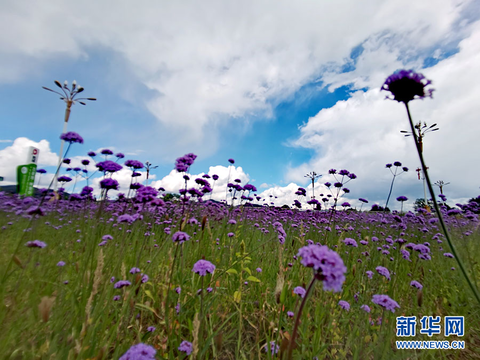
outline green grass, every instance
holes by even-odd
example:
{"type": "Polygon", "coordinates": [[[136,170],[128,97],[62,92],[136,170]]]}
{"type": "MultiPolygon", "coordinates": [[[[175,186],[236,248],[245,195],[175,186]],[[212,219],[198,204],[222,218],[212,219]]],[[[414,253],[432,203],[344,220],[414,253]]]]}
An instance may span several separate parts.
{"type": "MultiPolygon", "coordinates": [[[[357,213],[340,213],[331,227],[338,226],[343,232],[325,232],[321,217],[326,214],[245,208],[218,210],[212,207],[192,205],[188,210],[187,219],[196,218],[199,224],[182,223],[182,208],[175,206],[153,211],[143,211],[143,218],[130,225],[115,221],[124,206],[106,205],[101,216],[95,206],[91,209],[70,204],[32,221],[12,212],[0,212],[1,239],[0,243],[1,311],[0,356],[6,359],[117,359],[133,345],[142,342],[157,348],[157,359],[191,359],[176,349],[184,339],[193,343],[199,359],[274,359],[262,346],[275,340],[284,355],[295,319],[287,316],[287,311],[297,311],[301,299],[292,292],[296,286],[307,287],[313,272],[292,258],[308,239],[336,248],[349,270],[341,293],[324,292],[321,283],[317,282],[302,315],[294,359],[415,359],[480,359],[480,310],[459,271],[455,260],[442,256],[449,251],[447,243],[438,244],[432,237],[437,231],[429,225],[429,233],[423,233],[421,224],[408,222],[405,238],[408,242],[431,242],[432,261],[417,260],[416,252],[410,251],[412,262],[402,259],[398,247],[387,256],[376,250],[389,234],[396,240],[402,230],[389,227],[396,223],[386,214],[387,224],[382,224],[379,214],[357,213]],[[426,315],[456,315],[465,317],[465,337],[451,337],[446,340],[465,340],[465,350],[395,350],[396,331],[395,318],[401,315],[420,317],[426,315]],[[394,314],[370,302],[374,294],[387,294],[401,306],[394,314]],[[203,258],[217,266],[214,274],[202,278],[192,272],[193,263],[203,258]],[[279,244],[275,230],[271,225],[275,221],[281,221],[288,237],[284,245],[279,244]],[[172,234],[181,229],[193,237],[181,245],[172,242],[172,234]],[[346,237],[369,240],[368,246],[348,247],[341,241],[346,237]],[[386,266],[393,274],[390,282],[375,272],[375,266],[386,266]],[[49,246],[42,249],[24,247],[25,242],[36,239],[43,241],[49,246]],[[133,285],[116,290],[110,280],[112,276],[117,280],[129,280],[133,285]],[[141,283],[137,274],[128,273],[134,266],[149,275],[149,282],[141,283]],[[348,301],[352,308],[347,312],[338,306],[338,300],[348,301]],[[424,287],[421,292],[409,285],[411,280],[418,280],[424,287]],[[98,246],[105,234],[114,236],[104,247],[98,246]],[[363,304],[371,306],[370,315],[359,308],[363,304]],[[375,273],[371,280],[365,275],[367,269],[375,273]],[[58,261],[66,261],[65,267],[57,267],[58,261]],[[372,236],[380,237],[380,242],[371,242],[372,236]],[[228,224],[228,218],[237,220],[237,224],[228,224]],[[264,234],[255,224],[270,231],[264,234]],[[148,333],[147,326],[154,326],[156,330],[148,333]],[[177,316],[175,307],[178,303],[181,310],[177,316]],[[115,295],[122,297],[119,301],[112,301],[115,295]],[[170,236],[163,230],[171,227],[170,236]],[[211,294],[206,292],[207,287],[213,287],[211,294]],[[370,256],[361,255],[368,249],[370,256]]],[[[474,283],[478,284],[480,271],[480,254],[478,222],[459,219],[449,221],[454,241],[474,283]],[[469,237],[462,234],[467,230],[474,231],[469,237]]],[[[416,340],[445,340],[443,332],[430,338],[420,334],[418,324],[416,340]]]]}

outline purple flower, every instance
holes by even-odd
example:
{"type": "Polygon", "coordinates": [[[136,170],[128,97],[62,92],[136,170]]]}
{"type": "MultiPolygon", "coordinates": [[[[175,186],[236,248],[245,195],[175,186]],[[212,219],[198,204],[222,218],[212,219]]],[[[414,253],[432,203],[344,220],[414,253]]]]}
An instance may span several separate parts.
{"type": "Polygon", "coordinates": [[[179,351],[184,352],[187,354],[185,355],[190,355],[193,350],[193,344],[187,341],[183,341],[178,348],[179,351]]]}
{"type": "Polygon", "coordinates": [[[118,282],[114,284],[114,288],[118,289],[122,288],[126,286],[130,286],[132,284],[129,281],[125,280],[122,280],[118,281],[118,282]]]}
{"type": "MultiPolygon", "coordinates": [[[[272,355],[273,355],[277,354],[280,349],[280,346],[276,344],[276,342],[275,341],[271,341],[270,344],[270,350],[272,355]]],[[[268,352],[268,343],[263,346],[265,352],[268,352]]]]}
{"type": "Polygon", "coordinates": [[[187,172],[190,166],[193,165],[194,161],[195,160],[197,156],[192,153],[188,153],[190,154],[187,154],[182,157],[176,159],[175,169],[179,172],[187,172]]]}
{"type": "Polygon", "coordinates": [[[153,332],[157,329],[156,328],[152,326],[148,326],[150,327],[147,327],[147,331],[149,332],[153,332]]]}
{"type": "Polygon", "coordinates": [[[235,162],[235,160],[231,158],[227,160],[229,161],[228,162],[232,164],[236,163],[235,162]]]}
{"type": "Polygon", "coordinates": [[[181,292],[181,287],[177,287],[175,290],[177,293],[178,294],[182,293],[181,292]]]}
{"type": "Polygon", "coordinates": [[[102,155],[113,155],[113,151],[112,151],[109,149],[103,149],[101,152],[102,155]]]}
{"type": "Polygon", "coordinates": [[[118,190],[118,188],[119,184],[117,180],[109,178],[107,178],[100,181],[100,186],[102,189],[111,190],[118,190]]]}
{"type": "Polygon", "coordinates": [[[378,266],[377,265],[376,270],[379,274],[385,276],[389,281],[390,279],[390,274],[388,269],[384,267],[380,266],[378,266]]]}
{"type": "Polygon", "coordinates": [[[132,346],[125,354],[121,356],[119,360],[155,360],[156,349],[152,347],[153,346],[142,344],[144,343],[140,343],[132,346]]]}
{"type": "Polygon", "coordinates": [[[123,167],[119,164],[115,162],[109,160],[105,160],[105,161],[100,162],[95,165],[99,170],[100,171],[104,172],[108,172],[113,173],[118,171],[122,169],[123,167]]]}
{"type": "Polygon", "coordinates": [[[335,251],[331,250],[326,246],[313,245],[309,245],[299,249],[299,251],[297,255],[302,257],[301,263],[306,267],[312,267],[315,272],[315,277],[319,280],[323,281],[324,290],[332,290],[335,292],[339,292],[345,279],[345,274],[347,269],[343,262],[342,258],[335,251]]]}
{"type": "Polygon", "coordinates": [[[298,286],[294,288],[293,293],[298,295],[303,298],[304,298],[305,294],[306,294],[306,290],[302,287],[300,286],[298,286]]]}
{"type": "Polygon", "coordinates": [[[418,282],[414,280],[412,282],[411,280],[410,286],[416,287],[416,288],[421,290],[423,287],[423,285],[422,285],[418,282]]]}
{"type": "Polygon", "coordinates": [[[396,200],[400,202],[403,202],[408,200],[408,198],[404,196],[398,196],[396,200]]]}
{"type": "Polygon", "coordinates": [[[257,268],[256,270],[259,274],[260,272],[261,274],[262,270],[261,268],[257,268]]]}
{"type": "Polygon", "coordinates": [[[95,157],[96,155],[96,153],[92,151],[88,152],[87,155],[91,157],[95,157]]]}
{"type": "Polygon", "coordinates": [[[356,247],[358,247],[357,243],[354,239],[350,238],[346,238],[342,241],[346,244],[345,245],[356,247]]]}
{"type": "Polygon", "coordinates": [[[210,262],[206,260],[198,260],[194,265],[192,271],[200,275],[200,276],[204,276],[208,273],[212,273],[215,269],[215,265],[214,265],[210,262]]]}
{"type": "Polygon", "coordinates": [[[38,168],[37,173],[44,174],[47,172],[45,169],[39,169],[38,168]]]}
{"type": "Polygon", "coordinates": [[[426,79],[422,74],[416,73],[412,70],[400,70],[389,76],[386,80],[381,89],[387,91],[391,92],[395,101],[407,103],[417,97],[421,99],[432,96],[433,89],[429,89],[425,94],[425,87],[431,84],[431,81],[426,79]]]}
{"type": "Polygon", "coordinates": [[[120,159],[125,157],[126,156],[122,153],[117,153],[115,156],[120,159]]]}
{"type": "Polygon", "coordinates": [[[363,198],[359,198],[358,200],[364,203],[368,203],[368,200],[367,200],[363,198]]]}
{"type": "Polygon", "coordinates": [[[119,301],[121,297],[119,296],[121,295],[116,295],[113,297],[113,301],[119,301]]]}
{"type": "Polygon", "coordinates": [[[368,313],[370,313],[370,311],[371,311],[369,306],[367,305],[363,305],[362,304],[361,309],[368,313]]]}
{"type": "Polygon", "coordinates": [[[33,247],[44,248],[48,245],[47,244],[43,242],[38,240],[33,240],[35,241],[30,241],[25,244],[25,246],[33,248],[33,247]]]}
{"type": "Polygon", "coordinates": [[[134,267],[128,272],[131,274],[133,274],[141,272],[142,271],[138,268],[134,267]]]}
{"type": "Polygon", "coordinates": [[[141,161],[133,160],[127,160],[124,164],[126,165],[124,166],[130,167],[136,169],[140,169],[144,167],[143,163],[139,162],[141,161]]]}
{"type": "Polygon", "coordinates": [[[287,316],[289,317],[293,317],[294,315],[295,314],[291,311],[287,311],[287,316]]]}
{"type": "Polygon", "coordinates": [[[388,310],[392,311],[393,314],[395,312],[395,308],[400,308],[399,304],[388,296],[389,295],[373,295],[372,302],[383,307],[388,310]]]}
{"type": "Polygon", "coordinates": [[[397,167],[398,167],[402,166],[401,162],[397,161],[395,161],[393,165],[397,167]]]}
{"type": "Polygon", "coordinates": [[[338,304],[340,306],[345,310],[348,311],[350,310],[350,305],[347,301],[341,300],[340,300],[338,304]]]}
{"type": "Polygon", "coordinates": [[[70,143],[70,144],[74,143],[78,143],[83,144],[84,140],[83,139],[78,133],[72,132],[69,132],[61,134],[60,139],[70,143]]]}
{"type": "Polygon", "coordinates": [[[148,282],[149,278],[149,276],[145,274],[141,274],[143,275],[141,279],[141,283],[144,283],[148,282]]]}
{"type": "Polygon", "coordinates": [[[58,178],[58,181],[61,182],[70,182],[72,179],[70,177],[64,176],[62,176],[58,178]]]}
{"type": "Polygon", "coordinates": [[[417,244],[413,246],[413,250],[416,251],[417,251],[423,254],[428,254],[430,251],[429,247],[422,244],[417,244]]]}
{"type": "Polygon", "coordinates": [[[443,255],[446,257],[450,258],[454,258],[454,255],[450,253],[444,253],[443,255]]]}
{"type": "Polygon", "coordinates": [[[66,265],[67,264],[63,261],[59,261],[57,264],[58,267],[62,267],[66,265]]]}
{"type": "Polygon", "coordinates": [[[190,238],[190,236],[184,232],[178,231],[177,232],[173,234],[172,238],[173,242],[179,242],[180,244],[184,242],[189,240],[190,238]]]}
{"type": "Polygon", "coordinates": [[[369,279],[372,279],[374,273],[371,271],[366,271],[366,273],[369,279]]]}

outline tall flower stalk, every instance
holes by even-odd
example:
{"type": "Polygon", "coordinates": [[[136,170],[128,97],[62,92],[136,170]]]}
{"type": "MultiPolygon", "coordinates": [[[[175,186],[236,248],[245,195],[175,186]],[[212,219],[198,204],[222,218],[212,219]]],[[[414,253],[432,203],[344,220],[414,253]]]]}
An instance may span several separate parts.
{"type": "Polygon", "coordinates": [[[393,165],[394,165],[396,170],[392,171],[392,164],[386,164],[386,168],[388,168],[392,174],[393,176],[388,196],[387,197],[386,203],[384,211],[387,211],[388,204],[391,194],[393,190],[394,182],[397,176],[398,176],[404,172],[405,172],[409,171],[407,167],[403,167],[401,172],[398,172],[399,167],[403,166],[400,162],[396,161],[393,165]]]}
{"type": "MultiPolygon", "coordinates": [[[[426,181],[431,198],[436,199],[432,185],[423,156],[422,144],[415,130],[415,126],[411,114],[409,107],[409,101],[419,98],[432,97],[433,89],[428,89],[425,93],[425,87],[431,84],[431,81],[426,79],[422,74],[416,73],[412,70],[401,70],[389,76],[383,85],[381,89],[391,92],[394,97],[393,100],[404,103],[407,113],[410,125],[411,132],[414,138],[415,144],[420,161],[422,170],[426,181]]],[[[441,226],[451,250],[467,282],[479,304],[480,304],[480,296],[470,279],[466,271],[465,267],[456,250],[448,231],[437,201],[432,201],[441,226]]]]}
{"type": "Polygon", "coordinates": [[[305,266],[313,269],[313,277],[307,289],[296,315],[294,326],[291,339],[289,343],[287,355],[287,360],[292,360],[293,348],[295,342],[302,313],[309,294],[313,288],[316,280],[323,282],[323,289],[326,291],[331,290],[335,292],[340,292],[345,279],[345,274],[347,269],[340,255],[326,246],[313,245],[309,245],[299,249],[298,256],[302,257],[301,264],[305,266]]]}

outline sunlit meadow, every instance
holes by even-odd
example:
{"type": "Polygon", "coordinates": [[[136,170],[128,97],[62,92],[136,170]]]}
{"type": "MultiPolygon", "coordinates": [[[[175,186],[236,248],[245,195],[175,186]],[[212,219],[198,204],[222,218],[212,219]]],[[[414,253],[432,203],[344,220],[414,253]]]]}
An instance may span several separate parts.
{"type": "MultiPolygon", "coordinates": [[[[72,173],[88,177],[79,167],[59,176],[59,181],[70,194],[59,191],[58,197],[45,190],[42,197],[21,197],[0,192],[1,260],[1,312],[0,354],[7,359],[390,359],[442,358],[465,359],[480,358],[480,314],[476,294],[480,271],[480,260],[478,207],[475,202],[451,208],[445,198],[434,202],[435,209],[418,208],[416,212],[403,211],[404,195],[395,199],[402,204],[402,211],[387,211],[360,198],[365,208],[354,209],[347,203],[337,203],[340,197],[355,187],[355,174],[347,170],[324,169],[338,180],[333,184],[317,181],[316,189],[324,198],[307,200],[306,189],[298,188],[297,199],[289,208],[266,205],[256,193],[256,187],[230,178],[223,202],[211,201],[210,194],[219,176],[190,178],[189,169],[197,157],[193,153],[177,158],[174,168],[184,175],[185,186],[173,195],[138,182],[138,171],[146,165],[107,150],[100,154],[88,153],[83,164],[95,163],[102,178],[100,195],[94,198],[92,187],[75,188],[72,173]],[[419,332],[408,340],[465,340],[465,350],[397,350],[396,316],[408,316],[465,316],[465,336],[424,335],[419,332]],[[119,188],[114,174],[124,167],[131,168],[131,183],[125,194],[114,199],[108,193],[119,188]]],[[[429,84],[409,73],[386,82],[396,100],[408,106],[409,98],[400,98],[394,87],[395,81],[408,79],[423,85],[414,95],[425,98],[424,87],[429,84]]],[[[73,132],[61,134],[67,144],[65,159],[71,146],[81,146],[83,139],[73,132]]],[[[393,178],[385,208],[388,204],[395,177],[407,169],[394,162],[393,178]]]]}

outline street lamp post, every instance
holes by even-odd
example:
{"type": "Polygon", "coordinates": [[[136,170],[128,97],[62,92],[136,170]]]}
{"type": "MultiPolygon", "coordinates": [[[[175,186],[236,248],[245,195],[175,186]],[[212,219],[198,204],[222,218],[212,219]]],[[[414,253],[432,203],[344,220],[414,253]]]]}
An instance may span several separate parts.
{"type": "MultiPolygon", "coordinates": [[[[428,126],[424,121],[423,126],[421,121],[415,125],[415,129],[418,133],[417,135],[419,148],[421,153],[423,153],[423,139],[426,133],[435,131],[439,130],[436,123],[428,126]]],[[[425,206],[428,210],[429,208],[427,200],[425,179],[426,179],[425,175],[422,171],[422,176],[424,191],[424,196],[425,206]]],[[[413,135],[412,132],[403,130],[399,132],[406,134],[405,137],[413,135]]],[[[417,169],[419,180],[420,178],[420,174],[421,168],[417,169]]],[[[435,201],[435,199],[432,200],[435,201]]]]}
{"type": "Polygon", "coordinates": [[[310,178],[312,183],[312,200],[315,199],[314,190],[314,183],[316,179],[322,176],[322,175],[315,173],[317,172],[312,171],[304,176],[305,177],[310,178]]]}
{"type": "MultiPolygon", "coordinates": [[[[73,81],[71,90],[68,86],[68,82],[66,80],[63,85],[63,87],[59,81],[55,80],[54,83],[62,90],[63,94],[59,92],[46,87],[42,86],[43,89],[53,92],[60,95],[60,99],[66,103],[66,108],[65,112],[63,132],[61,133],[66,133],[69,119],[71,111],[71,106],[78,102],[83,105],[87,105],[83,100],[96,101],[96,98],[80,98],[74,99],[78,94],[84,91],[83,87],[77,84],[75,80],[73,81]]],[[[63,149],[65,141],[61,139],[61,144],[59,156],[59,160],[56,173],[54,179],[54,191],[57,192],[57,186],[58,170],[61,166],[63,154],[63,149]]]]}
{"type": "Polygon", "coordinates": [[[151,169],[155,169],[159,167],[157,166],[152,166],[152,164],[151,163],[147,161],[145,164],[145,167],[147,171],[146,178],[146,186],[148,186],[148,184],[149,174],[151,169]]]}

